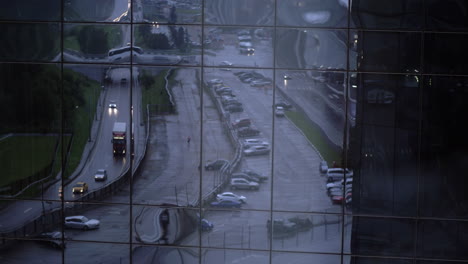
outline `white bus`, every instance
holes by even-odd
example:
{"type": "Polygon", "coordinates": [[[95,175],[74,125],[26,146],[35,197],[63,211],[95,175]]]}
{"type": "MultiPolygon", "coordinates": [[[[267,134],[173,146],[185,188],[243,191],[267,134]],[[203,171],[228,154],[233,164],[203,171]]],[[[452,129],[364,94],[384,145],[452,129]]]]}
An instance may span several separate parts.
{"type": "Polygon", "coordinates": [[[124,46],[126,47],[117,48],[109,50],[108,55],[109,62],[129,62],[130,60],[130,55],[132,51],[134,57],[143,53],[143,51],[140,47],[134,46],[124,46]]]}

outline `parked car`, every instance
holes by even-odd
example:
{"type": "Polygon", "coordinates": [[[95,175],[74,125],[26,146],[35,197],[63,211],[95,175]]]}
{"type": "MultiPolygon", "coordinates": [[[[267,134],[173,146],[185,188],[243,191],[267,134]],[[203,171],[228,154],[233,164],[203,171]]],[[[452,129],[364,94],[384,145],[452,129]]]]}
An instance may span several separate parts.
{"type": "Polygon", "coordinates": [[[73,194],[80,193],[80,194],[84,193],[88,191],[88,184],[85,182],[78,182],[73,186],[72,191],[73,194]]]}
{"type": "MultiPolygon", "coordinates": [[[[339,180],[337,181],[331,182],[326,184],[326,187],[327,189],[335,187],[343,187],[344,182],[343,180],[339,180]]],[[[352,186],[352,183],[353,179],[354,178],[350,177],[346,179],[346,188],[350,188],[347,186],[352,186]]]]}
{"type": "Polygon", "coordinates": [[[280,106],[277,106],[275,110],[275,116],[280,117],[284,117],[285,115],[284,108],[280,106]]]}
{"type": "Polygon", "coordinates": [[[66,247],[66,243],[65,241],[69,239],[66,235],[62,236],[62,232],[58,231],[53,231],[55,232],[45,232],[38,235],[37,238],[41,240],[35,240],[39,243],[40,243],[51,246],[58,249],[62,249],[66,247]],[[62,239],[63,236],[63,241],[62,239]]]}
{"type": "Polygon", "coordinates": [[[231,113],[238,112],[243,112],[244,110],[242,106],[233,104],[234,103],[229,103],[231,104],[228,104],[223,108],[227,111],[231,113]]]}
{"type": "Polygon", "coordinates": [[[257,178],[261,182],[268,180],[268,176],[257,172],[252,170],[243,170],[242,173],[249,175],[249,176],[257,178]]]}
{"type": "Polygon", "coordinates": [[[323,159],[320,163],[319,168],[320,173],[327,173],[328,169],[328,165],[326,161],[324,160],[323,159]]]}
{"type": "Polygon", "coordinates": [[[107,171],[104,169],[101,169],[97,170],[97,171],[94,176],[95,181],[103,181],[107,180],[107,171]]]}
{"type": "MultiPolygon", "coordinates": [[[[234,64],[228,61],[222,61],[219,66],[224,67],[232,67],[233,65],[234,64]]],[[[230,71],[230,69],[228,68],[219,68],[222,70],[230,71]]]]}
{"type": "Polygon", "coordinates": [[[265,140],[261,139],[257,139],[253,138],[254,139],[244,139],[242,142],[243,148],[248,148],[252,146],[265,146],[269,147],[271,145],[265,140]]]}
{"type": "Polygon", "coordinates": [[[219,84],[223,84],[223,81],[220,79],[212,79],[208,81],[209,86],[210,85],[219,84]]]}
{"type": "Polygon", "coordinates": [[[261,181],[259,179],[252,176],[250,176],[244,173],[233,173],[231,176],[231,178],[241,178],[251,182],[257,182],[257,183],[261,181]]]}
{"type": "Polygon", "coordinates": [[[233,100],[228,102],[227,101],[224,105],[224,106],[235,105],[233,106],[238,106],[242,107],[243,105],[242,103],[238,101],[233,100]]]}
{"type": "Polygon", "coordinates": [[[307,229],[312,227],[312,222],[308,217],[304,216],[294,216],[296,217],[289,218],[288,221],[289,221],[296,224],[296,228],[299,229],[303,229],[301,230],[307,229]]]}
{"type": "Polygon", "coordinates": [[[221,168],[224,164],[229,163],[229,161],[222,159],[217,159],[219,160],[211,161],[207,162],[205,165],[205,169],[208,170],[217,170],[221,169],[221,168]]]}
{"type": "Polygon", "coordinates": [[[251,120],[248,118],[243,118],[241,119],[236,119],[232,124],[232,125],[234,128],[247,127],[251,125],[251,120]]]}
{"type": "Polygon", "coordinates": [[[267,222],[268,233],[269,231],[270,233],[273,227],[273,233],[285,233],[296,232],[297,228],[296,229],[296,224],[286,219],[275,219],[272,221],[268,219],[267,222]]]}
{"type": "Polygon", "coordinates": [[[256,136],[260,134],[260,131],[254,128],[250,127],[242,127],[244,128],[239,128],[237,133],[238,137],[245,137],[256,136]]]}
{"type": "Polygon", "coordinates": [[[219,201],[211,202],[211,207],[228,208],[241,208],[241,203],[236,201],[230,200],[223,200],[219,201]]]}
{"type": "Polygon", "coordinates": [[[215,91],[218,95],[224,92],[231,92],[232,94],[232,88],[224,86],[222,87],[216,88],[215,91]]]}
{"type": "Polygon", "coordinates": [[[216,195],[216,197],[218,201],[225,200],[230,200],[242,203],[246,203],[246,197],[244,196],[235,194],[231,192],[224,192],[216,195]]]}
{"type": "Polygon", "coordinates": [[[262,155],[269,154],[270,152],[270,148],[267,146],[251,146],[248,148],[243,150],[244,155],[249,156],[258,155],[262,155]]]}
{"type": "Polygon", "coordinates": [[[232,178],[230,183],[232,191],[233,190],[237,189],[241,189],[258,190],[259,188],[259,184],[255,182],[251,182],[245,179],[241,178],[232,178]]]}
{"type": "Polygon", "coordinates": [[[77,216],[70,216],[65,218],[65,224],[64,222],[65,227],[70,228],[87,230],[90,229],[95,229],[99,228],[100,224],[100,221],[95,219],[89,219],[84,216],[81,215],[77,216]]]}
{"type": "Polygon", "coordinates": [[[347,169],[339,168],[332,168],[327,170],[327,181],[330,182],[331,182],[343,179],[346,172],[346,177],[349,178],[353,177],[353,172],[350,170],[346,168],[347,169]]]}

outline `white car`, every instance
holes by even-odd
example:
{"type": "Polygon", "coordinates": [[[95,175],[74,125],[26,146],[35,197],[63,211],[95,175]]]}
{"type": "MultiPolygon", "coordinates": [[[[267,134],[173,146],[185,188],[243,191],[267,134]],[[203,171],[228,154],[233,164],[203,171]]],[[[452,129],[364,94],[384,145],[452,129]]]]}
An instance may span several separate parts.
{"type": "Polygon", "coordinates": [[[231,181],[231,188],[232,190],[239,189],[258,190],[259,188],[259,184],[255,182],[251,182],[245,179],[241,178],[232,178],[231,181]]]}
{"type": "Polygon", "coordinates": [[[284,108],[280,106],[277,106],[275,110],[275,115],[278,117],[283,117],[285,115],[284,108]]]}
{"type": "Polygon", "coordinates": [[[244,203],[246,203],[246,197],[244,196],[238,195],[231,192],[225,192],[217,195],[217,199],[218,201],[227,200],[239,202],[244,203]]]}
{"type": "Polygon", "coordinates": [[[107,171],[104,169],[98,169],[97,172],[96,172],[94,177],[95,181],[105,181],[107,178],[107,171]]]}
{"type": "Polygon", "coordinates": [[[343,179],[345,175],[344,175],[346,172],[346,178],[352,178],[353,176],[353,171],[346,168],[347,169],[339,168],[329,168],[326,175],[327,177],[327,182],[331,182],[341,180],[343,179]]]}
{"type": "Polygon", "coordinates": [[[249,148],[245,149],[244,149],[243,153],[247,156],[258,155],[262,155],[269,154],[270,150],[271,149],[267,146],[263,146],[258,145],[254,146],[250,146],[249,148]]]}
{"type": "Polygon", "coordinates": [[[244,139],[242,142],[243,147],[245,148],[249,148],[251,146],[264,146],[269,147],[269,143],[265,140],[261,139],[244,139]]]}
{"type": "Polygon", "coordinates": [[[65,227],[70,228],[87,230],[90,229],[95,229],[99,228],[100,224],[100,221],[95,219],[88,219],[87,217],[83,216],[70,216],[65,218],[65,224],[64,222],[65,227]]]}

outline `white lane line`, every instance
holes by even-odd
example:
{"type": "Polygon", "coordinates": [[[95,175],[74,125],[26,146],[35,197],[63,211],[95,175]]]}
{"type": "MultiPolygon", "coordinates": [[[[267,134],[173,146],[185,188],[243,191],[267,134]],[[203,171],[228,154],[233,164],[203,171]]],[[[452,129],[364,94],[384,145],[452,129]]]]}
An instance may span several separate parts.
{"type": "Polygon", "coordinates": [[[31,210],[33,209],[31,208],[29,208],[25,210],[24,213],[26,213],[30,211],[31,210]]]}

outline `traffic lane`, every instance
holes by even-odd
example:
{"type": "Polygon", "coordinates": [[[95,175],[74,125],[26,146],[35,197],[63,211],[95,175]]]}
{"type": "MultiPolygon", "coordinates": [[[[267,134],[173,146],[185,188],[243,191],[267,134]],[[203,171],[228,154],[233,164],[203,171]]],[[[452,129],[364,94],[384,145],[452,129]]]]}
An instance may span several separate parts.
{"type": "MultiPolygon", "coordinates": [[[[112,181],[121,175],[127,164],[129,155],[128,151],[124,157],[114,156],[112,149],[112,133],[114,122],[125,122],[127,125],[127,133],[129,133],[130,107],[129,96],[130,89],[128,81],[122,85],[121,80],[123,78],[130,79],[130,73],[128,68],[119,68],[111,71],[110,76],[112,80],[112,85],[108,87],[105,99],[105,107],[111,101],[116,102],[118,110],[110,109],[101,116],[99,132],[94,140],[95,145],[93,151],[89,157],[88,162],[78,177],[70,184],[65,187],[64,192],[64,199],[71,200],[81,197],[81,194],[72,194],[72,188],[78,182],[86,182],[89,186],[88,192],[95,190],[112,181]],[[102,182],[96,182],[93,177],[98,169],[107,169],[108,179],[102,182]]],[[[130,149],[130,138],[127,134],[127,149],[130,149]]]]}

